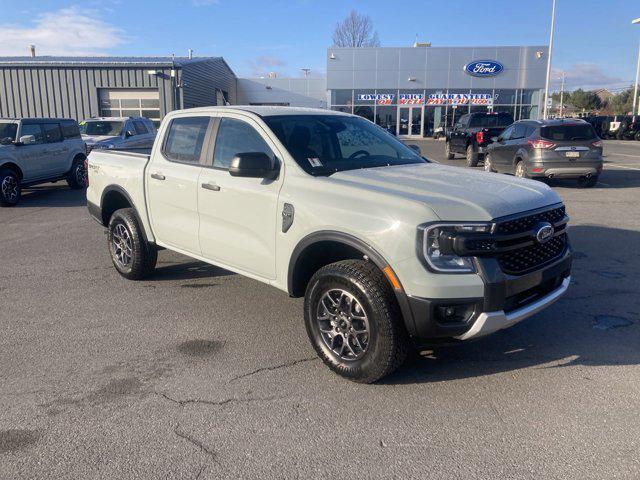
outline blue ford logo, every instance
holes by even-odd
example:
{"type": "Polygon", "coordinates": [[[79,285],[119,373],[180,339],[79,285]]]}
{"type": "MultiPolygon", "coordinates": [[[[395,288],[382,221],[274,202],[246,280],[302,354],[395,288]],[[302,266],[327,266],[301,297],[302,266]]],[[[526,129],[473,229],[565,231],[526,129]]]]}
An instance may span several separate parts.
{"type": "Polygon", "coordinates": [[[464,68],[466,72],[470,75],[478,77],[488,77],[498,75],[503,69],[503,65],[498,62],[490,60],[479,60],[468,63],[464,68]]]}
{"type": "Polygon", "coordinates": [[[537,241],[541,244],[547,243],[548,241],[552,239],[555,231],[553,226],[547,222],[542,222],[536,226],[535,231],[535,236],[537,241]]]}

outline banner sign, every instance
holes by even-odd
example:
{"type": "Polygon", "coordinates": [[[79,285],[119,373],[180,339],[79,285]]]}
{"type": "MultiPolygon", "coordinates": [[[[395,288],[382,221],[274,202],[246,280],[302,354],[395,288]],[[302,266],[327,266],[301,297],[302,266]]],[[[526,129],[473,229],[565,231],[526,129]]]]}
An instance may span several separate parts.
{"type": "Polygon", "coordinates": [[[434,106],[441,105],[477,105],[492,106],[494,102],[494,97],[490,94],[430,94],[425,105],[430,105],[434,106]]]}
{"type": "Polygon", "coordinates": [[[395,94],[358,94],[355,98],[359,101],[374,101],[378,105],[391,105],[395,97],[395,94]]]}
{"type": "Polygon", "coordinates": [[[420,105],[424,104],[424,94],[414,94],[404,93],[406,94],[400,93],[398,103],[401,105],[420,105]]]}

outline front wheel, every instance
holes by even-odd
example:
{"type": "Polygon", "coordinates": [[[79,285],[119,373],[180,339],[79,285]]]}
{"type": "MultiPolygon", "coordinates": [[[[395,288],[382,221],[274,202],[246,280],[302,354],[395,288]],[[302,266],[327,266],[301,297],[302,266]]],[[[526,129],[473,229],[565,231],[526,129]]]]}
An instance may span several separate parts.
{"type": "Polygon", "coordinates": [[[450,142],[448,141],[446,141],[445,146],[445,155],[446,159],[450,160],[454,158],[455,154],[451,151],[450,142]]]}
{"type": "Polygon", "coordinates": [[[19,201],[21,197],[21,189],[20,178],[16,172],[12,169],[5,168],[0,170],[0,206],[7,207],[15,206],[19,201]]]}
{"type": "Polygon", "coordinates": [[[157,260],[157,249],[146,241],[133,209],[126,208],[118,210],[112,215],[108,227],[108,245],[113,265],[120,274],[127,279],[136,280],[142,279],[150,275],[155,268],[157,260]]]}
{"type": "Polygon", "coordinates": [[[484,170],[487,172],[495,172],[495,170],[493,169],[491,156],[488,152],[485,156],[484,161],[484,170]]]}
{"type": "Polygon", "coordinates": [[[467,145],[466,154],[466,163],[468,167],[476,167],[478,163],[478,154],[475,150],[472,144],[467,145]]]}
{"type": "Polygon", "coordinates": [[[372,383],[396,370],[405,361],[408,350],[408,338],[396,300],[383,274],[370,262],[359,260],[348,260],[327,265],[316,272],[308,284],[305,296],[304,309],[305,326],[310,340],[318,355],[329,368],[341,376],[360,383],[372,383]]]}

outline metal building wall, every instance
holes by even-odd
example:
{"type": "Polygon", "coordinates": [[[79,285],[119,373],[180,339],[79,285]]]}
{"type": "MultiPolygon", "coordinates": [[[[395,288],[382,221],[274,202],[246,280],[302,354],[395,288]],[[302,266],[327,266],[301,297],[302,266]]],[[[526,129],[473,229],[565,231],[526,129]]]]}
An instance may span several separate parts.
{"type": "Polygon", "coordinates": [[[327,108],[327,90],[325,78],[238,78],[238,104],[272,104],[283,103],[298,107],[327,108]]]}
{"type": "Polygon", "coordinates": [[[86,66],[16,65],[0,64],[0,117],[62,117],[80,120],[99,115],[98,88],[151,88],[159,90],[161,116],[174,109],[174,102],[171,85],[170,68],[146,66],[142,67],[112,66],[104,67],[86,66]],[[149,69],[156,69],[161,76],[147,74],[149,69]]]}
{"type": "Polygon", "coordinates": [[[182,96],[183,108],[190,108],[204,106],[213,106],[217,104],[217,92],[221,90],[228,93],[228,101],[232,104],[236,104],[237,94],[237,79],[233,72],[222,58],[194,60],[182,65],[182,82],[184,85],[182,89],[182,96]]]}

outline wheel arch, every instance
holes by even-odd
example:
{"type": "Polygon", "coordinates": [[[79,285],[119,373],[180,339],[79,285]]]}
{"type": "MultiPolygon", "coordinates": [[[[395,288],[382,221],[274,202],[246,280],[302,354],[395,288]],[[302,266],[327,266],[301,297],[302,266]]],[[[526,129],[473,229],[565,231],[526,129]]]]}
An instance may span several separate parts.
{"type": "Polygon", "coordinates": [[[0,168],[9,168],[15,170],[21,181],[23,178],[23,174],[22,170],[15,162],[11,161],[6,161],[4,162],[0,161],[0,168]]]}
{"type": "Polygon", "coordinates": [[[300,297],[304,296],[308,282],[316,271],[324,266],[338,261],[350,259],[365,259],[371,262],[380,270],[387,281],[397,300],[404,319],[404,323],[410,335],[414,335],[415,327],[407,296],[402,287],[399,280],[384,257],[366,242],[352,235],[336,231],[319,231],[308,235],[298,242],[292,253],[289,263],[287,285],[290,296],[295,297],[300,297]],[[390,276],[395,280],[397,288],[395,288],[390,276]]]}
{"type": "Polygon", "coordinates": [[[148,236],[135,204],[127,192],[121,187],[117,185],[108,185],[103,191],[100,204],[101,216],[102,223],[105,227],[108,226],[110,219],[114,212],[123,208],[132,208],[142,232],[144,239],[148,242],[148,236]]]}

